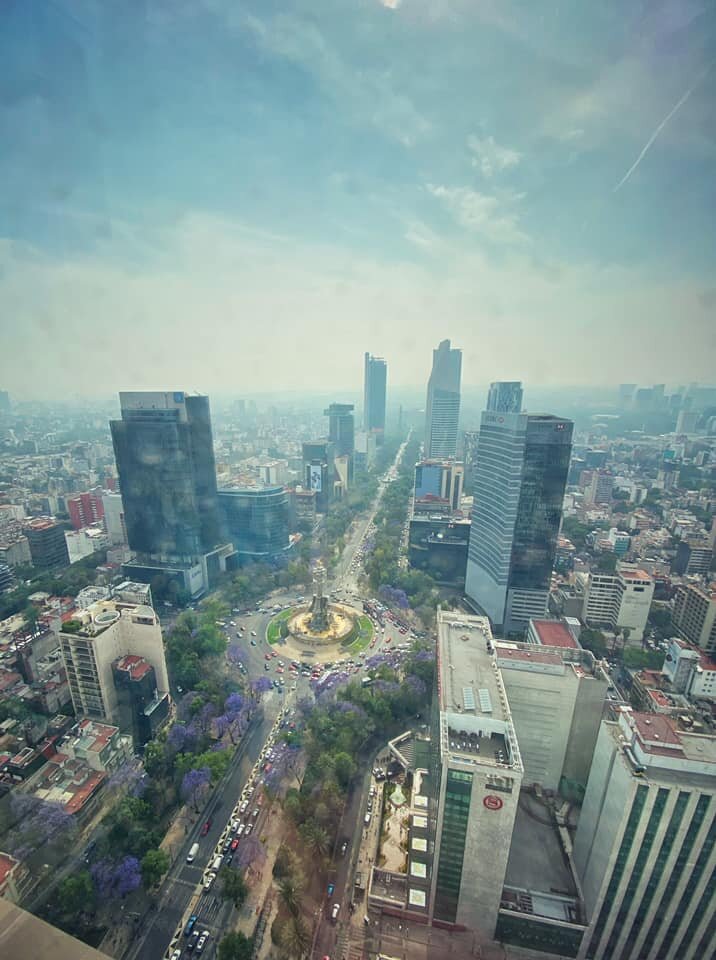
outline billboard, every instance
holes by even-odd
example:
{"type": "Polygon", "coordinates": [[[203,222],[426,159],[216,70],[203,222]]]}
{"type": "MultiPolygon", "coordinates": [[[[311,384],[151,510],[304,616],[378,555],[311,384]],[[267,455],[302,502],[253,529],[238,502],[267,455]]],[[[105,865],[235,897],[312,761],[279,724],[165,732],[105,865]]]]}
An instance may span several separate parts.
{"type": "Polygon", "coordinates": [[[322,465],[310,465],[310,473],[309,477],[310,483],[310,489],[319,493],[322,491],[322,465]]]}

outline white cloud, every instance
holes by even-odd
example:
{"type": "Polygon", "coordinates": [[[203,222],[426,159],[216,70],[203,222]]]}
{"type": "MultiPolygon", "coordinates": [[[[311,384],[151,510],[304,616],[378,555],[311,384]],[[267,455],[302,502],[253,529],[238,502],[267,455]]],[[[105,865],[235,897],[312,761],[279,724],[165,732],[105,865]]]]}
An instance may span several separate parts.
{"type": "MultiPolygon", "coordinates": [[[[112,394],[120,389],[181,387],[218,393],[317,389],[351,391],[360,389],[362,353],[367,346],[389,359],[393,385],[422,384],[427,376],[431,350],[446,331],[465,352],[465,384],[478,384],[510,374],[533,383],[602,383],[605,376],[604,358],[610,344],[619,343],[619,350],[609,356],[608,377],[614,380],[709,380],[713,356],[699,347],[712,336],[712,309],[703,296],[703,284],[634,269],[540,262],[531,249],[513,247],[498,261],[454,235],[438,235],[416,220],[405,227],[416,254],[385,256],[258,231],[250,225],[197,213],[166,229],[153,231],[147,246],[158,251],[152,256],[142,249],[141,266],[124,257],[132,230],[116,243],[110,236],[94,254],[54,257],[35,248],[0,239],[0,299],[3,319],[0,383],[18,396],[60,397],[70,393],[112,394]],[[330,337],[311,336],[319,330],[330,330],[330,337]],[[77,344],[82,343],[82,361],[77,360],[77,344]]],[[[468,223],[482,223],[494,214],[494,204],[435,186],[435,197],[460,204],[468,223]]]]}
{"type": "Polygon", "coordinates": [[[527,242],[528,238],[525,232],[520,228],[517,213],[509,207],[525,195],[503,195],[507,198],[503,202],[495,196],[481,193],[465,187],[450,187],[428,184],[428,192],[442,203],[460,226],[473,233],[478,234],[492,243],[513,245],[527,242]]]}
{"type": "Polygon", "coordinates": [[[472,165],[481,171],[483,175],[488,178],[518,165],[522,158],[522,154],[514,149],[500,145],[490,136],[484,139],[471,135],[468,139],[468,146],[473,155],[472,160],[472,165]]]}

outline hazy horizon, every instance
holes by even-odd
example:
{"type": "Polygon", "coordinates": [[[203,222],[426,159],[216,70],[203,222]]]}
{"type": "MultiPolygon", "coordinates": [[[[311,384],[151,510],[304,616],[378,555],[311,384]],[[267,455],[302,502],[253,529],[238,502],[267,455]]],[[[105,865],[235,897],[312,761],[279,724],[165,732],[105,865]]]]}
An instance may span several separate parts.
{"type": "Polygon", "coordinates": [[[339,396],[348,382],[360,393],[364,350],[388,360],[388,389],[425,389],[434,348],[444,338],[463,351],[464,390],[500,379],[521,379],[528,388],[711,380],[716,366],[714,192],[716,145],[716,9],[694,0],[682,4],[576,3],[561,9],[504,0],[385,0],[241,3],[228,0],[154,0],[114,7],[95,0],[63,0],[44,6],[9,0],[0,11],[3,152],[0,158],[0,387],[19,399],[104,394],[156,386],[245,395],[316,389],[339,396]]]}

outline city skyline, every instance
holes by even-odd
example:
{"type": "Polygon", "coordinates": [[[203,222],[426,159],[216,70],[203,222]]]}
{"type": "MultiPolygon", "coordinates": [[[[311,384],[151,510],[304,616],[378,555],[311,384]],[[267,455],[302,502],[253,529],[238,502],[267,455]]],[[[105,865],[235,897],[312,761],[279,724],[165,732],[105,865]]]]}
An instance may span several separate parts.
{"type": "Polygon", "coordinates": [[[3,5],[2,62],[10,93],[1,113],[7,148],[0,162],[3,353],[0,381],[18,397],[30,389],[26,372],[46,350],[53,360],[33,390],[44,396],[62,395],[70,366],[78,395],[180,381],[205,392],[237,380],[254,392],[270,377],[290,389],[303,384],[305,327],[330,329],[342,350],[314,341],[313,358],[327,388],[360,381],[360,356],[368,345],[391,364],[391,388],[424,382],[436,321],[465,351],[466,384],[511,378],[545,384],[708,379],[713,366],[714,242],[710,219],[716,71],[710,70],[716,16],[692,3],[677,13],[658,3],[639,15],[584,4],[545,13],[526,5],[406,2],[353,6],[320,2],[308,14],[300,5],[234,4],[219,0],[115,10],[91,0],[76,5],[60,0],[37,17],[29,4],[3,5]],[[132,357],[131,382],[106,360],[122,341],[143,345],[132,357]],[[433,53],[439,47],[453,53],[438,69],[433,53]],[[473,106],[455,91],[480,90],[473,106]],[[81,342],[84,363],[73,364],[81,342]]]}

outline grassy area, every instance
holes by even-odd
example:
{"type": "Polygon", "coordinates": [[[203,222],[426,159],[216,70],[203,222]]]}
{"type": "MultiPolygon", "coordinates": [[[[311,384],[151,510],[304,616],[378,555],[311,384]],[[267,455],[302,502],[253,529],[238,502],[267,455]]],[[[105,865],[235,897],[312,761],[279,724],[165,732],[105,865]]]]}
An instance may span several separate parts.
{"type": "Polygon", "coordinates": [[[269,644],[276,643],[281,637],[281,624],[287,621],[294,612],[292,607],[276,615],[268,624],[266,636],[269,644]]]}
{"type": "Polygon", "coordinates": [[[372,623],[368,616],[363,615],[358,618],[358,623],[360,628],[360,632],[358,636],[347,648],[352,654],[360,652],[367,648],[373,636],[374,631],[372,623]]]}

